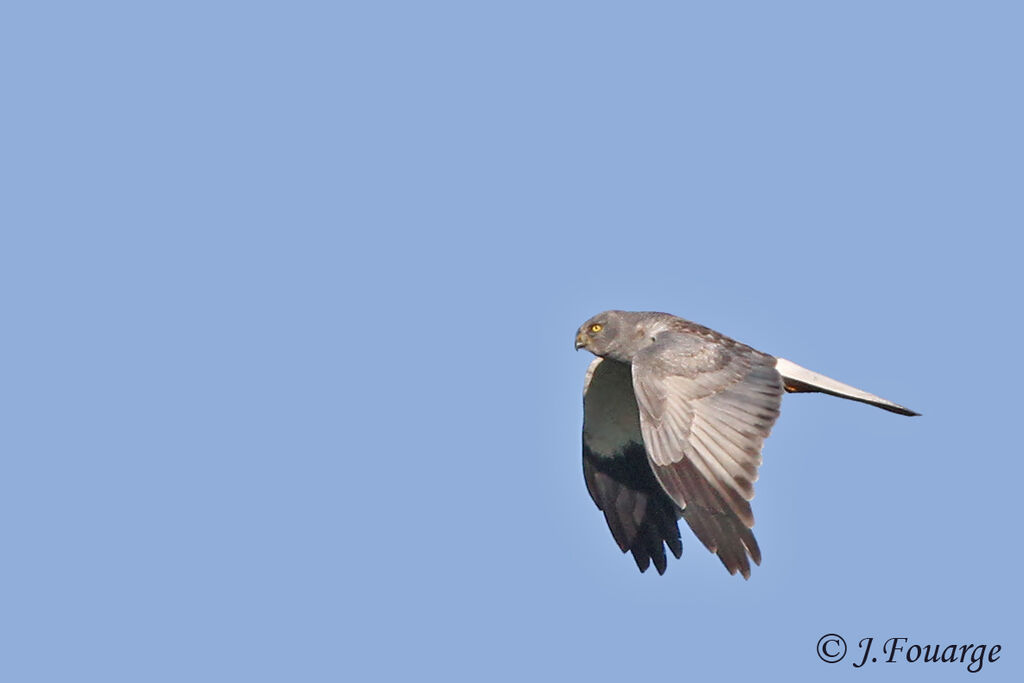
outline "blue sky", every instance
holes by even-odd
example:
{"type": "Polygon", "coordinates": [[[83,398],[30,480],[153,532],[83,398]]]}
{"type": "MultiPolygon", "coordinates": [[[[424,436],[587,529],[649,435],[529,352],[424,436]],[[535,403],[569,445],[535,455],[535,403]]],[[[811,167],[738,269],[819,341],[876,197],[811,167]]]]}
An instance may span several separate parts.
{"type": "Polygon", "coordinates": [[[386,3],[177,3],[156,9],[127,3],[53,4],[3,10],[3,231],[0,268],[5,333],[0,533],[3,550],[0,678],[15,681],[660,680],[738,679],[770,672],[792,679],[962,680],[965,664],[851,664],[860,638],[908,637],[908,644],[1002,644],[1001,658],[983,668],[988,680],[1020,679],[1019,527],[1020,247],[1023,135],[1021,9],[1016,3],[686,3],[386,3]],[[732,576],[683,528],[684,555],[662,576],[641,573],[618,550],[583,485],[580,463],[581,381],[590,355],[571,349],[576,326],[607,307],[669,311],[925,413],[913,420],[826,396],[789,396],[766,448],[754,508],[764,561],[747,582],[732,576]],[[820,636],[835,632],[849,641],[850,658],[830,666],[814,654],[820,636]]]}

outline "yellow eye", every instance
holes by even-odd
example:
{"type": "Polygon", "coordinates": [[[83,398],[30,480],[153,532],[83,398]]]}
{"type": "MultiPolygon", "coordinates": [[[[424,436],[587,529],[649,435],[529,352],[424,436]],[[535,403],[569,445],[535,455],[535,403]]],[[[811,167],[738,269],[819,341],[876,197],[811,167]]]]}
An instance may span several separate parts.
{"type": "Polygon", "coordinates": [[[592,333],[596,333],[601,331],[603,329],[603,325],[599,324],[595,324],[591,325],[590,330],[592,333]]]}

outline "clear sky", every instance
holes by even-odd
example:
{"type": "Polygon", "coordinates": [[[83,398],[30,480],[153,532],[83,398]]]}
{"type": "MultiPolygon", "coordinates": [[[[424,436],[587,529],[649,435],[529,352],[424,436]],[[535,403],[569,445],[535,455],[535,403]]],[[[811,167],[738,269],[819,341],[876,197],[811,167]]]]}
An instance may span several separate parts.
{"type": "Polygon", "coordinates": [[[904,645],[1001,644],[998,661],[984,663],[984,680],[1020,680],[1024,669],[1021,610],[1021,245],[1024,175],[1023,9],[1012,2],[532,3],[56,3],[7,6],[0,21],[3,94],[0,286],[4,323],[0,492],[0,680],[19,681],[764,680],[765,671],[789,680],[965,680],[967,663],[855,663],[861,638],[908,637],[904,645]],[[766,448],[754,508],[764,561],[748,581],[732,576],[683,528],[684,556],[659,577],[620,554],[584,487],[580,465],[581,383],[590,356],[571,347],[577,325],[604,308],[670,311],[924,413],[914,420],[826,396],[789,396],[766,448]],[[822,663],[815,646],[826,633],[843,635],[851,652],[841,664],[822,663]]]}

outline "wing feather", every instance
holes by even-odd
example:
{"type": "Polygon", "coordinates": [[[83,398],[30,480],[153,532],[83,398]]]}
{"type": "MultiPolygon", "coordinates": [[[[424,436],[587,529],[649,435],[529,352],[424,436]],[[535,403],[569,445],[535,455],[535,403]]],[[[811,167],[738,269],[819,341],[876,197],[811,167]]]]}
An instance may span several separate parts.
{"type": "Polygon", "coordinates": [[[777,418],[784,389],[774,358],[724,337],[695,339],[693,334],[669,332],[659,335],[657,341],[636,354],[632,364],[632,379],[639,411],[641,434],[656,477],[666,493],[683,511],[683,516],[704,545],[717,554],[730,571],[749,576],[749,560],[760,563],[760,551],[750,529],[754,523],[751,507],[763,443],[777,418]]]}
{"type": "Polygon", "coordinates": [[[583,466],[586,485],[593,501],[603,513],[614,540],[622,551],[631,553],[639,569],[644,572],[653,563],[660,575],[667,569],[666,545],[677,559],[682,555],[682,545],[677,520],[682,512],[658,484],[651,468],[643,443],[636,400],[634,395],[630,365],[598,358],[589,367],[585,381],[584,394],[583,466]]]}

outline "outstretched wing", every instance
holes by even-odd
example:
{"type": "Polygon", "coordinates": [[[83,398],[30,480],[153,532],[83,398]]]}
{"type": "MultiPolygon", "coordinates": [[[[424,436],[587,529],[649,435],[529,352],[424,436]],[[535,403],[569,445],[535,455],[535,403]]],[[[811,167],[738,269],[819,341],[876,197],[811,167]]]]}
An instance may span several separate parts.
{"type": "Polygon", "coordinates": [[[908,416],[920,416],[920,414],[896,403],[809,370],[783,358],[778,358],[776,362],[776,368],[782,376],[786,392],[794,393],[811,392],[819,392],[872,405],[897,414],[908,416]]]}
{"type": "Polygon", "coordinates": [[[637,404],[634,396],[630,367],[619,362],[597,358],[589,365],[584,388],[583,466],[587,488],[596,505],[603,513],[614,538],[623,552],[631,552],[639,569],[644,572],[652,561],[660,575],[664,573],[667,563],[664,548],[666,544],[677,559],[681,556],[682,548],[677,522],[679,510],[659,485],[653,474],[642,441],[637,404]]]}
{"type": "Polygon", "coordinates": [[[781,377],[775,367],[775,358],[716,334],[710,336],[702,332],[669,331],[658,334],[657,341],[636,354],[631,369],[644,443],[659,484],[681,509],[690,527],[707,548],[718,555],[731,574],[739,571],[747,579],[750,571],[748,557],[759,565],[761,554],[750,528],[755,524],[749,502],[753,498],[762,445],[777,418],[784,389],[781,377]]]}

